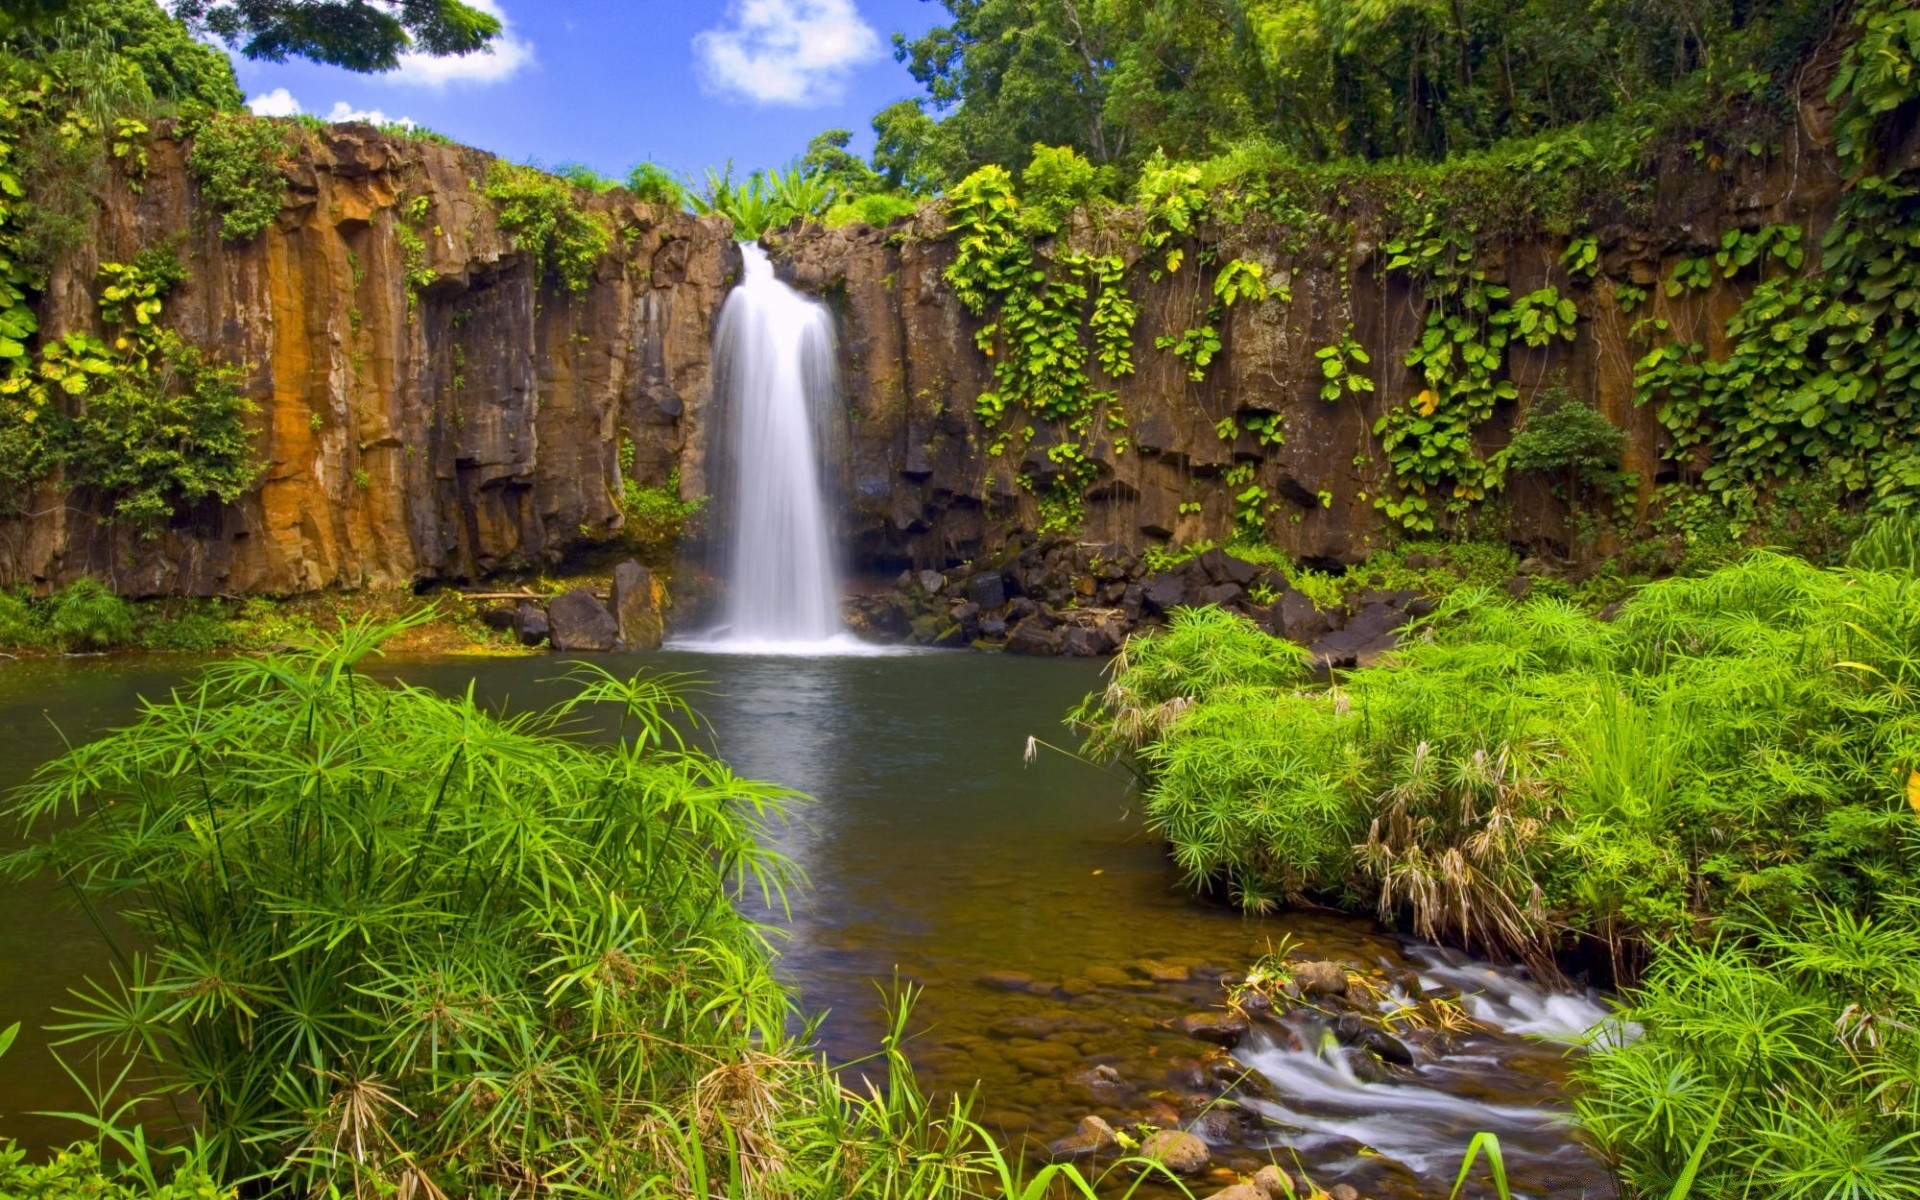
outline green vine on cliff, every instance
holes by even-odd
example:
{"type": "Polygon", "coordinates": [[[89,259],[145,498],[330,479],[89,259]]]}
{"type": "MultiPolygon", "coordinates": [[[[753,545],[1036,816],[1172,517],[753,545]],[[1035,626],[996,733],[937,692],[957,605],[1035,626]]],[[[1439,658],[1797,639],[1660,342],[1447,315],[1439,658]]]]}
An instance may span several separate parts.
{"type": "Polygon", "coordinates": [[[283,207],[287,182],[282,166],[290,152],[292,125],[239,112],[207,113],[187,123],[184,129],[191,141],[187,163],[205,198],[220,215],[222,236],[231,241],[250,241],[272,224],[283,207]]]}
{"type": "MultiPolygon", "coordinates": [[[[1851,492],[1871,491],[1889,508],[1920,504],[1920,254],[1920,179],[1912,169],[1886,174],[1880,156],[1897,113],[1920,103],[1920,13],[1898,0],[1863,0],[1855,10],[1856,37],[1845,52],[1829,98],[1841,104],[1834,126],[1841,166],[1851,179],[1815,264],[1806,262],[1800,228],[1781,224],[1727,232],[1711,258],[1727,279],[1758,266],[1763,276],[1725,327],[1727,356],[1715,360],[1701,342],[1664,342],[1652,346],[1636,367],[1636,402],[1652,405],[1670,438],[1670,456],[1695,469],[1708,489],[1734,506],[1760,488],[1817,476],[1851,492]]],[[[1684,261],[1690,287],[1704,255],[1684,261]]],[[[1669,329],[1665,321],[1647,321],[1640,328],[1658,335],[1669,329]]]]}
{"type": "Polygon", "coordinates": [[[98,311],[107,339],[75,331],[45,341],[32,370],[17,370],[0,381],[0,407],[10,431],[4,448],[20,457],[6,466],[0,505],[16,513],[32,488],[58,470],[68,490],[92,490],[110,505],[110,521],[130,523],[149,532],[160,522],[209,498],[232,504],[259,476],[246,420],[256,408],[240,389],[240,369],[216,362],[159,324],[166,295],[186,277],[170,250],[141,252],[131,264],[105,263],[99,269],[98,311]]]}
{"type": "MultiPolygon", "coordinates": [[[[1040,242],[1058,235],[1063,217],[1059,205],[1042,201],[1024,205],[1009,172],[991,165],[973,173],[948,191],[946,221],[957,252],[944,277],[967,310],[985,321],[975,335],[976,344],[993,362],[993,387],[976,397],[975,413],[992,428],[1016,418],[1059,423],[1064,436],[1044,451],[1045,469],[1022,473],[1022,482],[1041,497],[1047,524],[1063,527],[1078,523],[1079,497],[1099,472],[1083,443],[1103,409],[1110,429],[1126,427],[1112,392],[1095,386],[1092,365],[1111,381],[1133,374],[1132,343],[1137,307],[1124,288],[1125,263],[1117,256],[1040,242]]],[[[996,437],[994,452],[1005,451],[1010,431],[996,437]]]]}
{"type": "Polygon", "coordinates": [[[549,277],[574,293],[586,290],[596,266],[612,247],[615,231],[607,215],[582,209],[570,182],[532,167],[494,161],[482,191],[497,211],[500,227],[514,238],[516,248],[528,255],[537,274],[549,277]]]}

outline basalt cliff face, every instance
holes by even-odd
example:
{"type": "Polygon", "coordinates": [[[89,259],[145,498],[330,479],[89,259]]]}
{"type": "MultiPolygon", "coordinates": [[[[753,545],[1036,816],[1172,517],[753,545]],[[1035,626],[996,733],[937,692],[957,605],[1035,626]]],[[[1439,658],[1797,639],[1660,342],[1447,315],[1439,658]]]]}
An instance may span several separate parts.
{"type": "MultiPolygon", "coordinates": [[[[45,331],[91,327],[98,265],[175,238],[189,278],[168,301],[167,318],[185,338],[247,368],[263,474],[242,502],[184,513],[155,535],[102,523],[94,499],[47,488],[30,517],[0,525],[0,585],[45,588],[91,573],[130,595],[275,593],[477,580],[503,570],[547,565],[618,536],[622,489],[677,479],[688,497],[705,490],[712,328],[741,263],[727,224],[637,203],[620,193],[580,199],[614,218],[621,232],[580,293],[542,283],[481,192],[490,159],[475,151],[337,125],[300,151],[278,222],[250,243],[224,242],[174,140],[156,139],[142,185],[117,177],[100,199],[93,238],[55,273],[41,309],[45,331]],[[424,196],[425,285],[410,289],[399,225],[424,196]],[[622,441],[633,443],[631,472],[622,471],[622,441]]],[[[1298,558],[1354,561],[1386,530],[1373,501],[1391,482],[1371,429],[1381,413],[1419,390],[1404,356],[1423,331],[1422,297],[1386,264],[1363,219],[1337,245],[1256,216],[1217,232],[1218,254],[1258,262],[1292,297],[1234,306],[1221,327],[1222,350],[1201,383],[1154,339],[1192,326],[1207,303],[1195,275],[1128,273],[1139,310],[1133,377],[1110,383],[1128,417],[1127,449],[1103,431],[1087,447],[1100,472],[1087,498],[1084,540],[1136,550],[1164,540],[1224,539],[1233,530],[1233,494],[1221,476],[1239,462],[1274,499],[1267,535],[1298,558]],[[1350,329],[1370,357],[1374,392],[1326,402],[1317,351],[1350,329]],[[1278,414],[1283,443],[1219,434],[1223,418],[1278,414]]],[[[864,568],[935,567],[995,553],[1038,526],[1038,512],[1018,473],[1046,471],[1044,428],[1025,457],[994,457],[972,406],[992,374],[968,315],[941,277],[953,254],[934,209],[887,229],[799,227],[772,239],[781,275],[826,300],[838,317],[847,407],[848,535],[864,568]]],[[[1633,404],[1634,322],[1653,316],[1713,349],[1745,289],[1722,281],[1667,297],[1660,285],[1677,259],[1711,246],[1725,228],[1781,222],[1823,227],[1840,188],[1815,113],[1786,149],[1731,165],[1678,162],[1662,172],[1650,219],[1595,228],[1601,258],[1594,278],[1569,276],[1561,262],[1565,236],[1520,235],[1483,247],[1481,265],[1518,295],[1553,283],[1581,312],[1576,338],[1535,349],[1514,342],[1506,366],[1521,398],[1480,431],[1491,450],[1544,388],[1562,384],[1630,433],[1624,469],[1637,472],[1644,497],[1663,469],[1654,414],[1633,404]],[[1650,294],[1630,315],[1617,292],[1630,285],[1650,294]]],[[[1518,476],[1495,504],[1514,540],[1566,544],[1566,513],[1542,482],[1518,476]]]]}
{"type": "Polygon", "coordinates": [[[279,593],[476,579],[508,566],[542,564],[618,531],[622,437],[633,440],[635,475],[661,481],[684,462],[686,487],[701,488],[697,443],[710,387],[709,334],[740,261],[727,224],[608,197],[583,200],[616,218],[621,236],[581,293],[543,285],[480,191],[491,160],[478,152],[344,125],[308,142],[290,169],[286,203],[275,225],[244,245],[221,240],[217,218],[200,199],[179,142],[155,140],[144,181],[117,176],[99,203],[93,238],[54,274],[42,311],[43,330],[87,329],[94,321],[97,265],[173,241],[189,278],[168,299],[167,318],[185,338],[246,369],[264,469],[255,492],[236,504],[180,514],[166,529],[147,536],[100,522],[92,498],[48,489],[31,518],[0,529],[0,583],[49,587],[86,573],[108,579],[127,595],[279,593]],[[409,290],[401,205],[426,196],[424,286],[409,290]]]}
{"type": "MultiPolygon", "coordinates": [[[[1425,300],[1404,272],[1394,272],[1365,216],[1346,222],[1342,241],[1309,236],[1257,214],[1215,231],[1217,261],[1248,259],[1292,296],[1229,308],[1220,329],[1222,348],[1202,382],[1155,341],[1204,323],[1211,298],[1198,272],[1127,272],[1139,311],[1132,376],[1093,382],[1116,395],[1128,429],[1095,429],[1088,447],[1100,474],[1087,496],[1083,541],[1134,550],[1164,540],[1226,542],[1234,532],[1234,491],[1221,477],[1237,463],[1274,499],[1265,535],[1297,559],[1355,562],[1390,531],[1374,499],[1392,490],[1391,470],[1372,430],[1387,409],[1406,405],[1424,386],[1406,353],[1424,334],[1425,300]],[[1325,401],[1321,350],[1350,333],[1368,354],[1374,390],[1325,401]],[[1277,414],[1283,444],[1267,445],[1245,427],[1244,417],[1277,414]]],[[[978,326],[942,279],[955,254],[935,214],[924,210],[915,222],[888,230],[805,228],[778,241],[784,277],[825,297],[839,314],[850,416],[853,536],[864,559],[924,566],[998,552],[1010,537],[1036,527],[1040,513],[1019,474],[1045,475],[1049,432],[1041,428],[1026,455],[988,455],[992,435],[973,415],[974,398],[993,386],[991,361],[973,346],[978,326]]],[[[1721,280],[1671,296],[1663,286],[1680,258],[1710,253],[1725,230],[1783,223],[1806,226],[1813,242],[1829,222],[1841,187],[1817,112],[1809,110],[1793,144],[1767,157],[1728,164],[1675,160],[1659,171],[1649,219],[1597,226],[1598,270],[1572,275],[1562,260],[1568,238],[1543,231],[1487,241],[1474,264],[1518,297],[1551,285],[1579,309],[1576,336],[1537,347],[1509,342],[1505,371],[1520,395],[1477,432],[1483,456],[1508,442],[1517,421],[1549,387],[1591,404],[1628,435],[1622,469],[1637,474],[1642,506],[1667,470],[1656,413],[1634,401],[1635,364],[1650,344],[1634,327],[1664,321],[1662,336],[1724,352],[1726,322],[1752,288],[1721,280]],[[1647,294],[1629,307],[1620,292],[1631,286],[1647,294]]],[[[1490,528],[1514,541],[1565,551],[1570,543],[1567,509],[1543,479],[1521,474],[1490,504],[1490,528]]],[[[1135,260],[1141,252],[1128,230],[1090,230],[1083,221],[1071,236],[1081,245],[1135,260]]]]}

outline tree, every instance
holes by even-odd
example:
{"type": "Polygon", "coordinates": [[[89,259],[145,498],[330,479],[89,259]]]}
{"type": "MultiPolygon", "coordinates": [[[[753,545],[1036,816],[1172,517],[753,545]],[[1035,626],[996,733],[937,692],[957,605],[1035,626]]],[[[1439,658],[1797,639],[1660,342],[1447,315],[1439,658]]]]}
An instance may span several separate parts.
{"type": "Polygon", "coordinates": [[[226,54],[197,40],[153,0],[9,0],[7,18],[0,18],[0,51],[37,64],[57,63],[69,79],[101,80],[116,85],[113,92],[137,107],[150,99],[166,103],[194,101],[219,110],[237,109],[244,101],[226,54]]]}
{"type": "Polygon", "coordinates": [[[172,12],[197,33],[209,34],[238,49],[249,58],[277,62],[298,56],[360,72],[392,71],[405,51],[436,55],[463,55],[484,49],[501,31],[500,19],[458,0],[393,0],[382,4],[369,0],[176,0],[172,12]]]}
{"type": "Polygon", "coordinates": [[[940,191],[963,174],[966,160],[943,123],[933,120],[915,100],[902,100],[880,111],[870,122],[877,138],[871,164],[888,188],[904,190],[917,195],[927,195],[940,191]]]}
{"type": "Polygon", "coordinates": [[[799,163],[802,174],[819,179],[830,186],[837,199],[849,200],[880,190],[881,180],[874,170],[847,149],[852,137],[851,131],[846,129],[831,129],[816,135],[809,143],[799,163]]]}

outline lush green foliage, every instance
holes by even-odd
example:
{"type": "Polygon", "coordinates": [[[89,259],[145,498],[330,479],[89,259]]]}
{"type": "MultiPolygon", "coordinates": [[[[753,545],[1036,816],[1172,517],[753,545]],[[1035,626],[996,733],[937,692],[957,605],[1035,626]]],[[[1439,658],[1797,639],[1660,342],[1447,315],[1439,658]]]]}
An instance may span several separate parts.
{"type": "Polygon", "coordinates": [[[533,168],[497,161],[491,164],[483,193],[496,209],[501,228],[513,236],[517,247],[530,257],[536,275],[551,278],[573,292],[583,291],[590,282],[595,267],[612,247],[615,232],[606,214],[582,209],[570,181],[533,168]]]}
{"type": "MultiPolygon", "coordinates": [[[[1690,936],[1737,902],[1778,916],[1814,894],[1865,912],[1890,882],[1912,878],[1916,850],[1901,788],[1916,751],[1909,677],[1920,631],[1920,593],[1910,575],[1823,571],[1781,556],[1757,555],[1703,578],[1657,582],[1632,597],[1614,622],[1600,622],[1552,599],[1515,606],[1486,591],[1458,590],[1400,654],[1401,664],[1356,671],[1325,692],[1242,685],[1199,696],[1162,735],[1134,751],[1150,783],[1146,810],[1195,879],[1224,878],[1254,907],[1305,895],[1340,897],[1435,936],[1542,958],[1568,933],[1599,942],[1628,970],[1651,943],[1690,936]]],[[[1125,749],[1138,661],[1211,654],[1213,641],[1196,636],[1155,649],[1156,635],[1129,649],[1105,695],[1091,698],[1076,716],[1102,754],[1125,749]]],[[[1234,617],[1192,617],[1230,628],[1234,617]]]]}
{"type": "Polygon", "coordinates": [[[88,100],[103,100],[121,116],[141,116],[155,106],[190,103],[214,110],[237,110],[244,101],[226,55],[196,39],[154,0],[62,0],[56,12],[35,17],[0,14],[0,53],[78,86],[84,109],[99,122],[109,114],[88,100]]]}
{"type": "Polygon", "coordinates": [[[64,589],[52,599],[48,625],[49,634],[65,649],[98,651],[125,646],[132,641],[134,621],[131,607],[99,581],[91,578],[83,578],[64,589]]]}
{"type": "Polygon", "coordinates": [[[93,489],[112,504],[112,518],[151,528],[173,514],[210,498],[231,504],[251,486],[258,473],[246,420],[255,407],[239,389],[240,371],[214,362],[158,323],[166,293],[184,277],[170,252],[145,253],[130,264],[102,264],[99,312],[113,342],[74,332],[43,343],[36,369],[18,368],[0,382],[0,411],[15,421],[4,441],[19,457],[0,466],[0,506],[17,511],[32,487],[57,468],[68,487],[93,489]]]}
{"type": "Polygon", "coordinates": [[[501,32],[500,19],[487,10],[455,0],[400,0],[392,4],[378,4],[363,0],[175,0],[172,11],[191,28],[228,42],[249,58],[280,62],[295,55],[361,72],[381,72],[396,69],[402,52],[460,56],[483,49],[501,32]]]}
{"type": "Polygon", "coordinates": [[[683,498],[677,467],[659,486],[643,486],[633,479],[635,451],[632,441],[622,441],[621,452],[623,490],[620,499],[623,538],[649,563],[656,566],[671,566],[681,540],[706,509],[706,497],[683,498]]]}
{"type": "Polygon", "coordinates": [[[1634,477],[1620,468],[1626,438],[1624,432],[1587,404],[1572,400],[1562,388],[1539,398],[1501,454],[1506,472],[1540,471],[1549,475],[1559,496],[1577,511],[1587,512],[1615,501],[1632,485],[1634,477]]]}
{"type": "Polygon", "coordinates": [[[1810,898],[1797,912],[1778,920],[1733,920],[1725,936],[1703,945],[1678,944],[1664,951],[1617,1020],[1638,1037],[1603,1031],[1601,1052],[1582,1061],[1577,1102],[1584,1127],[1616,1162],[1632,1195],[1665,1195],[1687,1178],[1702,1196],[1764,1195],[1801,1200],[1841,1196],[1896,1200],[1920,1196],[1920,1095],[1914,1075],[1920,1060],[1920,908],[1910,894],[1889,896],[1881,911],[1866,916],[1810,898]]]}
{"type": "Polygon", "coordinates": [[[626,184],[627,189],[638,199],[644,202],[664,205],[670,208],[681,208],[687,201],[687,191],[675,176],[666,169],[649,161],[636,164],[630,172],[626,184]]]}
{"type": "Polygon", "coordinates": [[[1167,630],[1130,641],[1108,685],[1073,714],[1097,758],[1129,756],[1144,779],[1147,812],[1194,880],[1225,880],[1254,909],[1305,896],[1371,909],[1426,936],[1522,956],[1551,972],[1556,956],[1603,948],[1620,978],[1643,977],[1579,1065],[1581,1122],[1634,1196],[1910,1197],[1920,1194],[1920,1105],[1914,1079],[1920,1024],[1920,743],[1914,672],[1920,660],[1920,585],[1912,570],[1912,531],[1907,519],[1883,524],[1844,571],[1760,553],[1706,576],[1647,585],[1607,623],[1548,599],[1515,604],[1488,590],[1457,591],[1389,664],[1348,673],[1328,688],[1307,688],[1297,650],[1216,609],[1181,611],[1167,630]]]}
{"type": "Polygon", "coordinates": [[[211,114],[193,123],[188,164],[201,187],[202,196],[221,214],[222,234],[230,240],[247,241],[259,235],[277,218],[284,201],[286,181],[281,168],[290,148],[290,126],[241,112],[211,114]]]}
{"type": "Polygon", "coordinates": [[[1667,285],[1672,293],[1697,285],[1716,267],[1725,278],[1758,277],[1750,295],[1726,326],[1729,351],[1724,360],[1709,356],[1701,343],[1660,340],[1667,324],[1650,322],[1652,346],[1637,368],[1637,399],[1655,405],[1678,459],[1691,469],[1705,452],[1699,479],[1711,490],[1726,495],[1812,475],[1827,475],[1850,491],[1874,490],[1887,507],[1907,506],[1920,491],[1920,447],[1914,433],[1920,414],[1920,260],[1912,250],[1920,235],[1914,199],[1920,188],[1913,172],[1882,161],[1898,112],[1920,97],[1920,25],[1910,5],[1893,0],[1862,0],[1854,11],[1855,32],[1829,97],[1839,103],[1841,165],[1853,177],[1815,262],[1805,260],[1799,228],[1774,226],[1729,231],[1712,259],[1690,259],[1667,285]]]}
{"type": "Polygon", "coordinates": [[[1140,165],[1156,149],[1189,159],[1210,156],[1245,138],[1266,137],[1301,159],[1438,157],[1628,109],[1673,88],[1777,97],[1790,85],[1790,67],[1828,28],[1831,6],[1811,0],[1751,4],[1725,0],[1680,6],[1649,0],[1604,0],[1575,8],[1556,0],[1379,3],[1372,0],[1129,0],[1095,7],[1066,0],[946,0],[951,22],[896,44],[942,121],[889,109],[884,115],[890,160],[939,162],[951,179],[987,162],[1017,169],[1035,144],[1073,147],[1098,164],[1140,165]]]}

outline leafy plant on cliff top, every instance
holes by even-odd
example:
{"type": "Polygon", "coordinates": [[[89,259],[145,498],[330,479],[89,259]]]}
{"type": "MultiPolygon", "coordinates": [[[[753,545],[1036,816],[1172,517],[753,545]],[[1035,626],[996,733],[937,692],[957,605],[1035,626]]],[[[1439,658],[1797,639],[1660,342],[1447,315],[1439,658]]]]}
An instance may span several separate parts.
{"type": "Polygon", "coordinates": [[[529,256],[537,275],[552,278],[577,293],[588,286],[597,263],[611,248],[615,234],[607,215],[582,209],[570,182],[531,167],[496,161],[492,163],[482,192],[495,207],[501,228],[513,236],[517,248],[529,256]]]}
{"type": "Polygon", "coordinates": [[[223,236],[232,241],[248,241],[262,233],[278,215],[284,202],[286,180],[281,167],[290,150],[290,125],[240,112],[215,112],[192,121],[188,166],[201,187],[201,194],[220,213],[223,236]]]}

